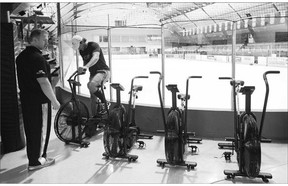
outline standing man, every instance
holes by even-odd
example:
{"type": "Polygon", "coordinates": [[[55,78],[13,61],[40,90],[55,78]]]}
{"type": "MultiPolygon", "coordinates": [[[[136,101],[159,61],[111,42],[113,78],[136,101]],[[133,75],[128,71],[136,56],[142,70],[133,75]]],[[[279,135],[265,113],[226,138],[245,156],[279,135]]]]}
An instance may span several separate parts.
{"type": "Polygon", "coordinates": [[[99,89],[99,85],[100,87],[102,81],[106,82],[109,80],[110,76],[110,70],[108,66],[106,64],[102,50],[99,45],[95,42],[90,42],[86,43],[86,39],[78,35],[74,35],[72,39],[72,48],[75,50],[79,50],[79,52],[82,57],[84,65],[83,67],[79,67],[78,70],[79,73],[82,73],[88,69],[89,69],[90,73],[90,80],[87,86],[90,92],[91,102],[91,107],[92,115],[95,116],[97,112],[96,105],[96,96],[100,99],[102,103],[100,108],[104,111],[104,102],[105,104],[104,98],[100,90],[99,89]],[[97,73],[98,70],[104,71],[106,73],[97,73]]]}
{"type": "Polygon", "coordinates": [[[48,78],[49,73],[47,67],[48,64],[41,51],[47,47],[48,41],[48,32],[40,29],[36,29],[31,32],[29,39],[30,45],[25,48],[16,58],[18,82],[20,90],[20,97],[23,115],[24,126],[26,138],[28,163],[28,170],[34,170],[49,166],[55,162],[54,159],[45,157],[47,152],[43,152],[42,135],[43,135],[42,128],[46,119],[42,116],[46,116],[48,111],[48,104],[50,101],[54,109],[59,109],[60,105],[56,98],[48,78]]]}

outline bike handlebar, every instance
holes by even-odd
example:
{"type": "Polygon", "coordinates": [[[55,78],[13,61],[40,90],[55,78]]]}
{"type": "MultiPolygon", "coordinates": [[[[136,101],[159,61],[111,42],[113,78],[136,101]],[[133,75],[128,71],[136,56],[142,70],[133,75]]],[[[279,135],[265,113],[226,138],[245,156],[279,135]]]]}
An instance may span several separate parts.
{"type": "Polygon", "coordinates": [[[264,103],[262,113],[260,124],[259,135],[260,136],[262,135],[262,131],[264,123],[264,122],[266,111],[268,101],[269,91],[269,85],[267,77],[268,74],[278,74],[281,72],[279,71],[266,71],[263,75],[264,83],[265,81],[266,91],[264,101],[264,103]]]}
{"type": "Polygon", "coordinates": [[[189,76],[188,79],[193,78],[202,78],[202,76],[189,76]]]}
{"type": "Polygon", "coordinates": [[[233,78],[229,77],[219,77],[220,80],[231,80],[230,83],[230,84],[232,87],[234,83],[236,87],[240,85],[241,86],[245,85],[244,84],[244,81],[238,80],[233,80],[233,78]]]}
{"type": "Polygon", "coordinates": [[[161,93],[161,87],[160,89],[162,78],[163,80],[163,77],[161,73],[162,72],[155,71],[151,71],[150,74],[157,74],[159,75],[158,86],[158,93],[160,102],[161,110],[163,121],[164,126],[165,130],[167,130],[166,127],[166,121],[164,109],[163,101],[161,93]]]}
{"type": "Polygon", "coordinates": [[[163,78],[162,74],[160,73],[162,72],[156,71],[151,71],[150,74],[158,74],[159,76],[159,80],[160,82],[163,78]]]}
{"type": "Polygon", "coordinates": [[[263,74],[263,78],[266,79],[266,76],[269,74],[279,74],[281,72],[279,71],[268,71],[263,74]]]}
{"type": "Polygon", "coordinates": [[[231,80],[233,78],[229,77],[219,77],[220,80],[231,80]]]}
{"type": "Polygon", "coordinates": [[[75,71],[68,79],[68,81],[72,79],[74,75],[75,77],[81,75],[82,75],[86,73],[86,69],[82,72],[84,73],[78,73],[78,70],[75,71]]]}
{"type": "Polygon", "coordinates": [[[148,78],[148,76],[137,76],[132,79],[143,78],[148,78]]]}
{"type": "Polygon", "coordinates": [[[151,71],[150,74],[157,74],[161,75],[161,73],[157,71],[151,71]]]}

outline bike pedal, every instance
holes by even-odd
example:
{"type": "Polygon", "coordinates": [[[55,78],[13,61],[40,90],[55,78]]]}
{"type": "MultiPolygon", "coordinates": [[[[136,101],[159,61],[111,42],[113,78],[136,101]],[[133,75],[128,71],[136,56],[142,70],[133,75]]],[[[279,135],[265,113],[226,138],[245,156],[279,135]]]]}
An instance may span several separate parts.
{"type": "Polygon", "coordinates": [[[197,151],[198,147],[193,145],[188,146],[191,148],[192,153],[198,152],[197,151]]]}
{"type": "Polygon", "coordinates": [[[147,145],[142,141],[137,141],[139,149],[140,148],[143,148],[147,145]]]}
{"type": "Polygon", "coordinates": [[[231,154],[233,153],[229,152],[224,152],[223,154],[225,158],[226,161],[230,161],[231,159],[231,154]]]}

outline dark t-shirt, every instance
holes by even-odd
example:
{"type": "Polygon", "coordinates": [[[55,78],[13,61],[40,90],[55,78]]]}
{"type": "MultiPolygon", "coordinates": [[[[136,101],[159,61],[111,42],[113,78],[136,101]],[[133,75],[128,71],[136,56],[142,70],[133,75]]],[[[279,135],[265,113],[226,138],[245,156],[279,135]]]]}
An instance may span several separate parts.
{"type": "Polygon", "coordinates": [[[42,90],[38,81],[37,82],[37,78],[44,77],[50,78],[49,77],[49,68],[48,64],[46,60],[42,55],[42,52],[37,48],[33,46],[28,46],[16,57],[17,71],[18,81],[20,92],[21,100],[29,101],[33,103],[45,103],[49,102],[49,100],[45,95],[42,90]]]}
{"type": "Polygon", "coordinates": [[[85,66],[88,63],[92,57],[94,52],[99,52],[99,59],[97,63],[89,68],[90,74],[90,76],[94,76],[95,75],[97,70],[109,70],[109,68],[106,64],[102,50],[98,44],[94,42],[89,42],[88,41],[87,46],[84,50],[80,50],[79,52],[82,57],[85,66]]]}

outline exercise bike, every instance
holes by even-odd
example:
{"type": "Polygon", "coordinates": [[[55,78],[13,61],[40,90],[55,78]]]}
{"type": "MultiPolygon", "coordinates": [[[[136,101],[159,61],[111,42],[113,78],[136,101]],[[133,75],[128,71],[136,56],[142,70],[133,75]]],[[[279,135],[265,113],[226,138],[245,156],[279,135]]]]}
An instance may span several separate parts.
{"type": "MultiPolygon", "coordinates": [[[[158,74],[159,76],[158,87],[158,91],[161,108],[162,115],[163,119],[165,134],[165,153],[166,159],[158,159],[157,162],[163,169],[167,163],[174,166],[174,165],[181,166],[186,166],[188,171],[189,171],[198,165],[196,162],[189,162],[184,160],[185,145],[189,142],[189,134],[187,131],[187,116],[188,100],[190,99],[190,95],[188,93],[188,86],[190,78],[202,78],[202,76],[189,76],[187,79],[186,90],[186,94],[178,94],[178,99],[180,99],[182,108],[180,110],[177,106],[176,92],[180,92],[179,91],[176,84],[170,84],[165,87],[172,92],[172,106],[168,112],[167,121],[166,120],[160,86],[163,77],[160,72],[152,71],[151,74],[158,74]]],[[[197,147],[193,146],[188,146],[192,148],[192,152],[195,152],[197,147]]]]}
{"type": "Polygon", "coordinates": [[[115,83],[111,84],[112,88],[116,89],[116,103],[110,112],[109,116],[109,120],[106,125],[104,131],[104,135],[103,140],[105,152],[102,154],[106,159],[113,158],[117,158],[128,159],[129,162],[134,161],[138,160],[138,156],[129,154],[128,153],[131,149],[133,145],[137,142],[140,148],[142,148],[146,145],[143,141],[139,141],[140,138],[152,139],[153,135],[145,135],[140,133],[140,128],[136,126],[135,117],[135,100],[138,98],[137,93],[143,89],[143,87],[138,85],[133,85],[134,79],[141,78],[148,78],[148,76],[137,76],[132,79],[130,92],[130,97],[128,107],[128,113],[124,106],[121,102],[121,91],[124,91],[124,87],[119,83],[115,83]]]}
{"type": "MultiPolygon", "coordinates": [[[[82,147],[88,147],[90,143],[87,141],[83,141],[84,138],[89,137],[87,133],[87,127],[92,123],[97,126],[96,129],[99,133],[103,131],[103,126],[107,121],[107,116],[108,112],[104,115],[98,114],[94,117],[90,118],[88,109],[86,105],[77,97],[76,91],[76,87],[81,86],[81,83],[76,80],[77,76],[85,74],[85,72],[79,74],[76,70],[68,79],[69,84],[71,91],[71,96],[70,100],[61,106],[57,113],[55,117],[54,126],[54,130],[57,137],[66,144],[78,144],[82,147]]],[[[103,82],[101,82],[101,91],[105,99],[103,88],[103,82]]],[[[98,105],[97,112],[98,113],[101,111],[98,105]]],[[[98,73],[105,73],[105,71],[98,71],[98,73]]],[[[107,107],[107,101],[104,106],[107,107]]]]}
{"type": "Polygon", "coordinates": [[[240,176],[252,178],[261,178],[265,183],[270,181],[267,179],[272,179],[272,175],[270,173],[266,173],[260,172],[261,162],[261,135],[265,117],[268,98],[269,92],[269,86],[267,78],[267,74],[276,74],[281,73],[278,71],[268,71],[263,74],[263,78],[266,86],[266,91],[264,103],[260,125],[260,130],[258,129],[256,117],[251,110],[251,96],[255,89],[255,86],[243,86],[245,81],[238,81],[228,77],[222,77],[218,79],[231,79],[230,83],[233,88],[233,96],[234,118],[234,138],[233,145],[235,148],[239,170],[224,170],[224,174],[227,175],[227,179],[234,178],[236,176],[240,176]],[[239,109],[238,95],[240,92],[245,96],[245,112],[241,113],[239,109]]]}

